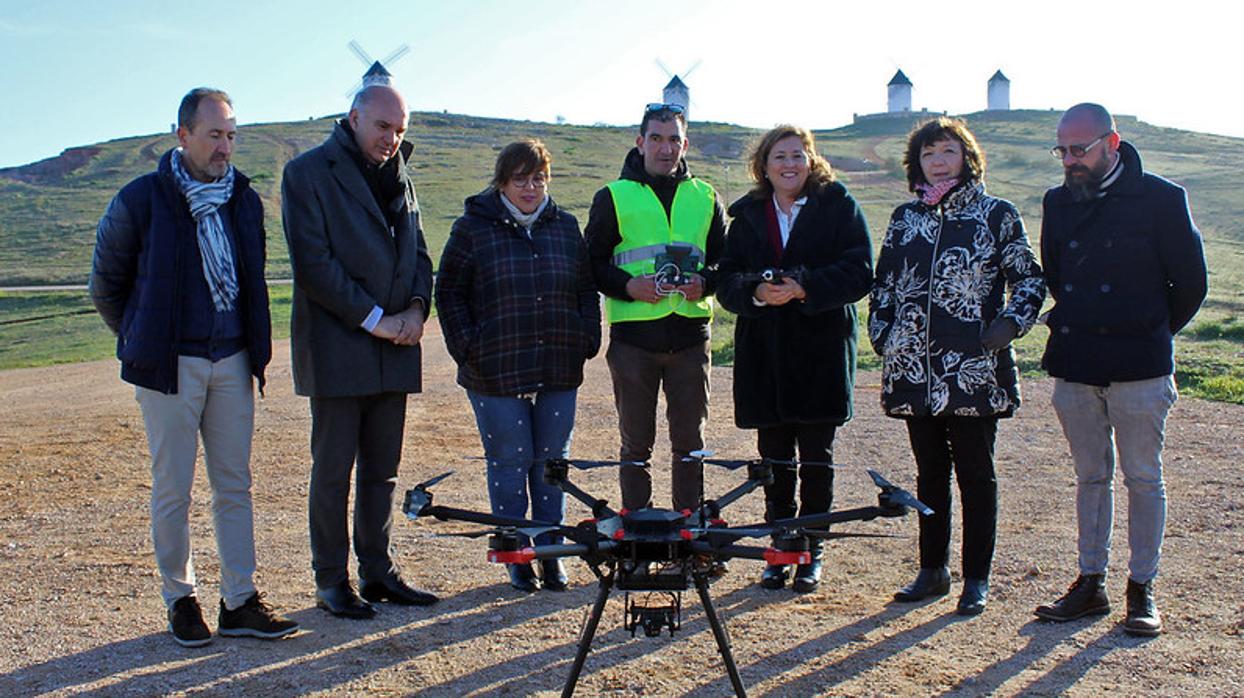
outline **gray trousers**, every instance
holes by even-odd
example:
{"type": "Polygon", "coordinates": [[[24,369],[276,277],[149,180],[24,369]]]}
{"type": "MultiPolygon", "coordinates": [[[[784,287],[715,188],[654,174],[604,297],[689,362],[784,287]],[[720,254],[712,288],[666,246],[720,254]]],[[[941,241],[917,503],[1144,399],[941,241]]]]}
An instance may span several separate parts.
{"type": "Polygon", "coordinates": [[[1077,516],[1079,531],[1079,565],[1081,574],[1106,573],[1112,538],[1114,477],[1116,451],[1128,493],[1128,538],[1130,551],[1129,574],[1134,581],[1144,584],[1157,576],[1165,525],[1166,498],[1161,459],[1166,417],[1177,396],[1173,376],[1164,376],[1140,381],[1118,382],[1103,387],[1056,380],[1052,402],[1063,428],[1074,462],[1077,480],[1077,516]]]}
{"type": "Polygon", "coordinates": [[[351,475],[356,463],[353,523],[355,553],[358,559],[360,579],[377,579],[397,572],[389,551],[395,488],[402,445],[407,395],[403,393],[385,393],[371,396],[309,399],[312,419],[311,448],[313,461],[309,492],[309,517],[312,563],[317,587],[325,589],[347,581],[350,543],[347,515],[351,475]]]}
{"type": "Polygon", "coordinates": [[[169,607],[179,598],[195,593],[196,581],[190,546],[189,513],[199,437],[203,440],[205,466],[212,493],[212,513],[221,571],[220,592],[228,608],[236,608],[254,593],[255,557],[250,467],[249,462],[254,420],[253,384],[248,353],[244,350],[219,361],[181,355],[178,361],[178,393],[166,394],[138,386],[135,394],[143,415],[151,459],[152,481],[151,500],[152,538],[162,583],[162,597],[169,607]]]}
{"type": "MultiPolygon", "coordinates": [[[[693,509],[698,506],[703,490],[702,466],[682,460],[689,452],[704,448],[703,434],[708,414],[710,352],[708,341],[677,352],[653,352],[614,340],[609,345],[606,358],[611,372],[621,438],[620,459],[648,462],[651,458],[655,440],[658,391],[663,388],[667,404],[672,470],[672,502],[674,510],[693,509]]],[[[633,510],[652,506],[651,475],[647,468],[622,465],[619,475],[623,507],[633,510]]]]}

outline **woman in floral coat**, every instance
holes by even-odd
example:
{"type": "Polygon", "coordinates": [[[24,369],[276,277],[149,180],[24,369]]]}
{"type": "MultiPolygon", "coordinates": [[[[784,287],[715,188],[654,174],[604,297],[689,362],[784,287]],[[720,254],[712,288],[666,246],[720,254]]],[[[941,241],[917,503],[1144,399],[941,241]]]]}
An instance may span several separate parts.
{"type": "Polygon", "coordinates": [[[918,198],[897,208],[891,217],[876,267],[876,276],[870,297],[869,335],[874,350],[884,357],[881,403],[887,414],[905,420],[918,470],[917,497],[936,512],[920,519],[920,571],[914,582],[894,595],[898,601],[915,601],[949,592],[948,551],[950,539],[951,471],[956,474],[963,511],[963,588],[956,611],[963,615],[979,615],[985,608],[996,531],[997,487],[993,461],[997,419],[1011,416],[1020,403],[1012,340],[1032,328],[1045,296],[1044,282],[1017,209],[1010,202],[987,195],[983,184],[985,156],[962,120],[941,117],[918,126],[910,135],[904,161],[909,188],[918,198]]]}

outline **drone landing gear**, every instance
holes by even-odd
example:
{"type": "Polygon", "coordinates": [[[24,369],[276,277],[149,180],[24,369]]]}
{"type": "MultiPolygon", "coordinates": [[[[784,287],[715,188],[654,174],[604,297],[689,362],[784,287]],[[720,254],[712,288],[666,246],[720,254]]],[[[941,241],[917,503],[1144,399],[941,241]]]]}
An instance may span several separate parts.
{"type": "MultiPolygon", "coordinates": [[[[614,585],[616,568],[611,568],[609,573],[600,577],[598,594],[583,628],[572,668],[563,689],[562,698],[571,698],[580,675],[605,606],[614,585]]],[[[693,574],[694,584],[735,692],[741,698],[747,695],[733,657],[728,636],[711,600],[707,574],[698,572],[693,574]]],[[[641,624],[647,636],[659,635],[664,624],[664,616],[650,606],[640,608],[641,624]],[[649,619],[655,626],[655,632],[649,632],[649,619]],[[661,624],[654,624],[659,617],[661,624]],[[652,614],[645,618],[644,613],[652,614]]],[[[628,593],[627,606],[627,629],[634,633],[635,627],[632,623],[631,608],[628,593]]],[[[675,597],[674,612],[680,612],[680,602],[676,593],[675,597]]],[[[671,635],[675,628],[671,626],[671,635]]]]}

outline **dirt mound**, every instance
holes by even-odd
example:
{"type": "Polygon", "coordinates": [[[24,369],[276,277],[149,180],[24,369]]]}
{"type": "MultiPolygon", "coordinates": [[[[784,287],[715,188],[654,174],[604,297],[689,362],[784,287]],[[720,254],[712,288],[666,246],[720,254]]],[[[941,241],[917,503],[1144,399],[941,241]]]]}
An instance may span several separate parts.
{"type": "MultiPolygon", "coordinates": [[[[508,587],[503,569],[485,563],[483,541],[432,536],[466,526],[396,520],[394,548],[408,578],[444,599],[430,610],[384,606],[374,622],[334,620],[314,608],[306,523],[309,418],[306,402],[292,394],[287,345],[280,343],[258,411],[253,463],[260,588],[305,628],[298,636],[281,642],[220,638],[204,649],[180,649],[167,635],[151,551],[148,514],[149,480],[144,434],[132,387],[119,382],[115,361],[0,373],[0,669],[0,695],[303,694],[554,695],[567,675],[580,625],[597,589],[589,569],[574,560],[571,591],[524,596],[508,587]]],[[[953,614],[958,573],[950,596],[927,604],[893,605],[890,594],[915,574],[915,518],[857,523],[850,530],[894,534],[895,538],[833,541],[821,590],[807,596],[758,588],[759,563],[736,560],[711,592],[731,636],[742,679],[755,695],[1101,694],[1244,695],[1244,608],[1239,584],[1244,548],[1244,474],[1241,443],[1242,407],[1182,399],[1173,410],[1167,442],[1169,526],[1158,596],[1168,633],[1151,641],[1128,637],[1120,629],[1126,568],[1126,498],[1119,483],[1116,548],[1108,586],[1116,608],[1109,617],[1057,625],[1035,621],[1032,608],[1061,594],[1075,573],[1074,484],[1065,444],[1049,404],[1048,381],[1025,382],[1026,407],[1001,426],[997,451],[1001,498],[998,546],[990,604],[984,615],[967,621],[953,614]]],[[[683,630],[673,638],[632,638],[621,628],[622,596],[610,600],[579,686],[580,695],[724,695],[731,691],[698,600],[685,594],[683,630]]],[[[434,326],[426,343],[425,394],[411,399],[400,489],[451,468],[457,473],[438,488],[438,503],[477,508],[488,506],[479,462],[460,459],[480,452],[474,421],[434,326]]],[[[914,487],[914,469],[902,424],[879,414],[877,375],[863,374],[857,388],[858,418],[838,432],[835,507],[843,508],[872,502],[875,491],[860,467],[876,467],[903,486],[914,487]]],[[[573,452],[578,457],[610,457],[617,448],[608,370],[597,357],[581,392],[573,452]]],[[[218,582],[207,483],[200,467],[191,525],[204,608],[213,609],[218,582]]],[[[752,455],[755,435],[732,427],[731,372],[715,368],[709,443],[724,456],[752,455]]],[[[582,487],[617,501],[615,473],[599,469],[574,478],[582,487]]],[[[759,520],[764,509],[758,492],[726,511],[732,523],[759,520]]],[[[719,494],[740,481],[740,473],[709,469],[707,488],[719,494]]],[[[657,492],[668,492],[668,470],[657,467],[657,492]]],[[[568,521],[587,515],[572,501],[568,521]]]]}
{"type": "Polygon", "coordinates": [[[9,168],[0,168],[0,176],[37,185],[57,184],[65,177],[86,164],[102,151],[98,145],[66,149],[60,155],[22,166],[9,168]]]}

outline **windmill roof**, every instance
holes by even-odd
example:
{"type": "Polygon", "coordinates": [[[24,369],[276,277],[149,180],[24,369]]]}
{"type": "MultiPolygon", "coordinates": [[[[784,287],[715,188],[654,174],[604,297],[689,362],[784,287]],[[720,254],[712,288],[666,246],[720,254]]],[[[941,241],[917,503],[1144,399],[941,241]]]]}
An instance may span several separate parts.
{"type": "Polygon", "coordinates": [[[375,61],[365,73],[363,77],[368,77],[381,76],[390,77],[391,73],[378,61],[375,61]]]}
{"type": "Polygon", "coordinates": [[[680,88],[687,89],[687,85],[675,74],[663,89],[669,90],[667,89],[680,88]]]}
{"type": "Polygon", "coordinates": [[[995,73],[989,80],[990,83],[997,81],[1010,82],[1008,78],[1004,75],[1000,69],[995,72],[995,73]]]}
{"type": "Polygon", "coordinates": [[[899,85],[913,85],[900,68],[895,74],[888,84],[888,86],[899,85]]]}

